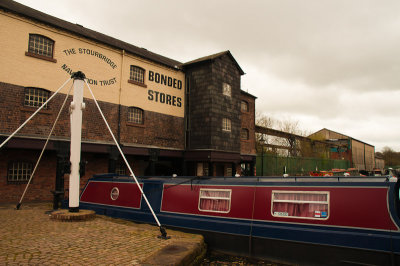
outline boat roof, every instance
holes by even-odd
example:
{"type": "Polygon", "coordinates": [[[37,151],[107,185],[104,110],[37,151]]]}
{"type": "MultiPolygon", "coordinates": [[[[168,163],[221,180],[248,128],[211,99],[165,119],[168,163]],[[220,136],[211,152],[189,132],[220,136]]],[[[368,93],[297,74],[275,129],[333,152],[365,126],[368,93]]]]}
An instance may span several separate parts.
{"type": "MultiPolygon", "coordinates": [[[[318,177],[310,177],[306,176],[298,177],[294,176],[290,177],[273,176],[269,177],[228,177],[210,177],[190,176],[168,177],[164,176],[154,177],[136,177],[143,180],[156,182],[163,181],[164,183],[183,184],[199,184],[214,183],[230,185],[234,185],[255,183],[259,184],[266,183],[277,183],[296,184],[300,186],[301,184],[310,183],[316,184],[317,183],[323,184],[330,183],[334,183],[338,185],[346,183],[363,183],[367,184],[374,183],[386,183],[397,182],[397,178],[395,178],[388,176],[366,177],[362,176],[340,176],[318,177]]],[[[94,175],[92,180],[100,180],[104,181],[108,180],[133,181],[134,177],[107,173],[105,174],[98,174],[94,175]]]]}

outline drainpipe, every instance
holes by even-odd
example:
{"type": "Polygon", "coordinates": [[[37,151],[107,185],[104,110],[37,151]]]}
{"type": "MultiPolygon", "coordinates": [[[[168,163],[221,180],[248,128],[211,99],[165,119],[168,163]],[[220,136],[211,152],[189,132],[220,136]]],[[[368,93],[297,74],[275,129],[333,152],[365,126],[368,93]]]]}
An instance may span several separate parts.
{"type": "Polygon", "coordinates": [[[124,62],[125,50],[122,50],[121,71],[120,69],[120,84],[118,100],[118,123],[117,136],[117,140],[120,145],[121,131],[121,102],[122,86],[123,70],[124,66],[124,62]]]}
{"type": "Polygon", "coordinates": [[[366,153],[365,144],[364,145],[364,166],[366,172],[367,170],[366,157],[366,153]]]}

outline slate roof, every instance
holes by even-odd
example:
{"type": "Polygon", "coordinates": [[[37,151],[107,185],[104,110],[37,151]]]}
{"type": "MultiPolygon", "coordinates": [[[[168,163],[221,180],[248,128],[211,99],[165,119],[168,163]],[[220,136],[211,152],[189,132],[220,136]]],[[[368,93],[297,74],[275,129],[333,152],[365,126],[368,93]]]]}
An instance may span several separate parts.
{"type": "Polygon", "coordinates": [[[0,9],[31,19],[38,22],[43,23],[62,30],[99,42],[118,49],[124,50],[139,57],[150,60],[175,69],[179,69],[182,63],[178,61],[165,57],[147,50],[147,49],[138,47],[90,29],[84,27],[78,24],[74,24],[55,17],[36,10],[11,0],[0,0],[0,9]]]}
{"type": "Polygon", "coordinates": [[[224,55],[228,55],[234,63],[238,69],[241,75],[242,75],[246,74],[244,72],[239,65],[232,55],[228,49],[227,51],[225,51],[211,55],[203,57],[187,62],[182,65],[184,67],[188,67],[188,66],[204,62],[213,60],[224,55]]]}

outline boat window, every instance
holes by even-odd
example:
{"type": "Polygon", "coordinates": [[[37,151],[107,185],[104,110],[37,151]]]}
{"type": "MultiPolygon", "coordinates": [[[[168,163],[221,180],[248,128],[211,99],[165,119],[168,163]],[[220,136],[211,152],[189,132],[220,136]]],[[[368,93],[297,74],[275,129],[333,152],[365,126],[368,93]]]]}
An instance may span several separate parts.
{"type": "Polygon", "coordinates": [[[296,218],[319,219],[323,220],[328,219],[329,215],[329,192],[313,191],[272,191],[272,215],[276,217],[289,217],[296,218]]]}
{"type": "Polygon", "coordinates": [[[230,211],[231,195],[231,190],[227,189],[200,189],[199,198],[199,210],[202,211],[212,212],[227,213],[230,211]]]}

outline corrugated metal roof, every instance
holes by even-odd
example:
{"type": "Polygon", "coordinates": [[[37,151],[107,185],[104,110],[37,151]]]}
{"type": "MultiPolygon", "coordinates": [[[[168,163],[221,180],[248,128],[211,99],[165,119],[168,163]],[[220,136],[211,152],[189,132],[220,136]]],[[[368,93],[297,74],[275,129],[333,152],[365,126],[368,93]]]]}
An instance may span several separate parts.
{"type": "Polygon", "coordinates": [[[326,129],[328,128],[324,128],[320,130],[319,130],[316,132],[308,136],[309,137],[316,135],[323,131],[326,131],[334,133],[342,136],[349,139],[362,143],[369,146],[374,147],[374,145],[369,144],[360,140],[354,138],[332,130],[326,129]]]}
{"type": "Polygon", "coordinates": [[[74,24],[49,15],[26,6],[10,0],[0,0],[0,8],[7,12],[11,12],[30,19],[61,29],[101,43],[105,44],[114,48],[120,49],[132,54],[164,65],[175,69],[179,69],[182,63],[178,61],[165,57],[147,50],[148,49],[141,48],[106,35],[84,27],[78,24],[74,24]]]}

